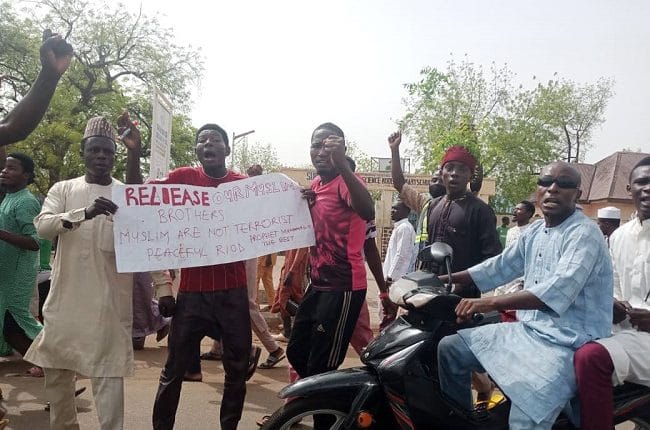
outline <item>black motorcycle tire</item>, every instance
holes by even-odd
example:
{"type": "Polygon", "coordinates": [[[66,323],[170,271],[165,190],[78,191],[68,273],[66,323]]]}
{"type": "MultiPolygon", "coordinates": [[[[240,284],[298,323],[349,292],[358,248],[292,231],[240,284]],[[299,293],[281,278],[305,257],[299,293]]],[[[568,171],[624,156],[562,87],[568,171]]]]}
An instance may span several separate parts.
{"type": "MultiPolygon", "coordinates": [[[[265,430],[286,430],[290,429],[292,425],[296,423],[295,419],[302,415],[313,416],[316,412],[330,413],[343,418],[349,415],[352,399],[344,398],[340,396],[323,396],[308,398],[303,398],[292,401],[275,411],[262,428],[260,429],[265,430]]],[[[389,427],[374,425],[370,429],[388,429],[389,427]]]]}
{"type": "Polygon", "coordinates": [[[650,430],[650,414],[648,414],[648,417],[644,417],[640,419],[634,419],[630,420],[635,424],[634,430],[650,430]]]}
{"type": "Polygon", "coordinates": [[[324,396],[297,399],[286,404],[274,412],[267,422],[262,426],[262,430],[286,430],[291,428],[293,424],[298,422],[294,420],[299,416],[304,415],[312,416],[315,412],[331,413],[340,417],[347,417],[351,404],[351,400],[324,396]]]}

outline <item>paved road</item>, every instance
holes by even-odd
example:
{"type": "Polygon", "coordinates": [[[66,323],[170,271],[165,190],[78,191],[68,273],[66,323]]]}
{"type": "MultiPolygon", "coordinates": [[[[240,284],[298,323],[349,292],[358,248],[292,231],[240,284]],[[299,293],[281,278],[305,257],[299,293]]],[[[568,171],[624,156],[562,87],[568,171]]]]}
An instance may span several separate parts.
{"type": "MultiPolygon", "coordinates": [[[[16,359],[0,362],[0,384],[5,396],[4,405],[8,408],[11,424],[9,428],[18,430],[25,429],[48,429],[48,412],[44,411],[43,392],[43,380],[19,375],[28,369],[28,365],[16,359]]],[[[136,372],[134,377],[126,379],[126,429],[135,430],[150,428],[152,406],[161,366],[166,358],[167,348],[163,345],[157,345],[151,336],[147,341],[145,350],[136,352],[136,372]]],[[[223,388],[223,368],[221,362],[203,362],[203,371],[204,379],[202,383],[184,383],[177,419],[177,429],[205,430],[218,428],[218,406],[223,388]]],[[[246,429],[256,429],[255,420],[264,414],[271,412],[282,404],[275,394],[285,385],[288,379],[286,359],[277,368],[266,370],[258,370],[247,386],[247,394],[243,420],[239,428],[246,429]]],[[[80,379],[77,385],[90,387],[78,400],[78,417],[82,429],[97,429],[95,410],[91,395],[90,380],[80,379]]],[[[354,351],[350,350],[349,357],[343,365],[353,366],[359,363],[354,351]]],[[[204,351],[210,347],[207,340],[203,347],[204,351]]],[[[267,356],[263,352],[262,359],[267,356]]]]}
{"type": "MultiPolygon", "coordinates": [[[[48,428],[48,413],[43,408],[43,379],[20,376],[29,368],[28,364],[16,358],[0,358],[0,383],[11,423],[9,429],[20,430],[39,430],[48,428]]],[[[157,345],[153,336],[149,336],[144,350],[135,352],[136,366],[135,376],[126,380],[125,430],[150,429],[153,400],[158,384],[158,377],[167,355],[166,340],[157,345]]],[[[223,389],[223,370],[221,362],[203,362],[203,382],[184,383],[177,418],[177,429],[205,430],[218,428],[218,407],[223,389]]],[[[258,370],[248,384],[246,402],[240,429],[257,429],[255,421],[265,414],[270,413],[282,404],[275,394],[288,382],[286,359],[273,369],[258,370]]],[[[98,428],[89,379],[80,379],[77,385],[89,387],[78,401],[78,417],[82,429],[86,430],[98,428]]],[[[377,287],[370,275],[368,301],[373,326],[377,328],[377,287]]],[[[358,355],[350,348],[343,367],[359,366],[358,355]]],[[[201,350],[207,351],[211,342],[205,339],[201,350]]],[[[282,263],[280,257],[276,266],[275,280],[282,263]]],[[[632,429],[631,425],[618,426],[617,430],[632,429]]],[[[267,353],[263,351],[261,361],[266,358],[267,353]]]]}
{"type": "MultiPolygon", "coordinates": [[[[43,388],[43,379],[20,376],[31,366],[16,357],[7,359],[0,357],[0,385],[5,397],[4,405],[8,410],[8,417],[11,421],[10,430],[39,430],[48,428],[48,412],[44,411],[43,388]]],[[[151,413],[159,375],[167,356],[166,339],[157,345],[154,336],[148,336],[144,351],[135,351],[136,371],[134,376],[125,380],[125,430],[137,430],[151,428],[151,413]]],[[[218,428],[218,408],[223,390],[223,368],[221,362],[203,361],[203,383],[185,382],[183,386],[177,418],[177,429],[205,430],[218,428]]],[[[285,358],[275,369],[258,370],[247,386],[247,394],[241,429],[257,429],[256,420],[278,408],[283,403],[277,396],[278,391],[287,384],[288,378],[287,362],[285,358]]],[[[78,418],[82,429],[94,429],[98,428],[89,379],[80,379],[77,386],[85,386],[89,389],[78,399],[78,418]]],[[[371,319],[374,326],[378,327],[377,306],[377,286],[370,274],[368,301],[371,311],[371,319]]],[[[360,364],[357,354],[350,348],[343,366],[350,367],[360,364]]],[[[278,279],[284,257],[279,257],[274,272],[274,279],[278,279]]],[[[265,313],[274,328],[280,321],[273,321],[276,316],[265,313]]],[[[210,342],[206,337],[202,345],[203,352],[209,350],[210,342]]],[[[260,362],[266,360],[267,352],[263,351],[260,362]]],[[[280,344],[285,350],[287,344],[280,344]]],[[[261,345],[254,336],[255,342],[261,345]]]]}

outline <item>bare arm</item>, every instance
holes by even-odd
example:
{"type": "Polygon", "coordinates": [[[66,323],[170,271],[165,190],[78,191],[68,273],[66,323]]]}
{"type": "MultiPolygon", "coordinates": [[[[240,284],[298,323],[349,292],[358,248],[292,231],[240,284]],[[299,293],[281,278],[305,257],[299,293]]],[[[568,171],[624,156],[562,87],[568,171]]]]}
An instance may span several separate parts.
{"type": "Polygon", "coordinates": [[[124,110],[117,120],[120,139],[127,148],[127,161],[125,182],[128,184],[143,184],[143,179],[140,163],[141,151],[141,134],[137,127],[130,119],[128,112],[124,110]]]}
{"type": "Polygon", "coordinates": [[[388,288],[385,283],[379,251],[373,238],[370,238],[364,241],[364,252],[368,266],[374,277],[379,288],[380,292],[387,292],[388,288]]]}
{"type": "Polygon", "coordinates": [[[391,174],[394,187],[398,192],[401,192],[403,187],[406,182],[402,171],[400,154],[399,150],[399,146],[401,142],[401,131],[397,131],[389,136],[388,140],[389,146],[391,150],[391,174]]]}
{"type": "Polygon", "coordinates": [[[374,203],[370,194],[365,186],[355,175],[345,157],[345,143],[344,139],[338,136],[330,135],[324,142],[324,147],[329,153],[333,164],[344,181],[349,191],[350,205],[355,212],[363,219],[367,221],[374,220],[375,216],[374,203]]]}
{"type": "Polygon", "coordinates": [[[4,230],[0,230],[0,240],[4,241],[12,245],[21,249],[35,251],[39,250],[39,244],[33,237],[26,235],[12,233],[4,230]]]}
{"type": "Polygon", "coordinates": [[[350,198],[350,204],[353,210],[363,219],[367,221],[375,219],[374,203],[370,194],[364,185],[354,174],[346,161],[343,166],[345,166],[340,173],[349,190],[350,198]]]}
{"type": "Polygon", "coordinates": [[[462,299],[455,309],[456,314],[459,322],[469,320],[476,313],[483,313],[492,311],[519,310],[537,310],[546,308],[545,303],[532,293],[528,291],[519,291],[514,293],[498,296],[494,296],[475,299],[462,299]]]}
{"type": "MultiPolygon", "coordinates": [[[[465,270],[460,272],[456,272],[452,274],[452,279],[454,284],[468,284],[473,283],[473,281],[467,270],[465,270]]],[[[449,275],[440,275],[439,278],[443,283],[448,283],[449,275]]]]}
{"type": "MultiPolygon", "coordinates": [[[[520,291],[510,294],[473,299],[462,299],[456,308],[456,313],[460,322],[470,319],[473,314],[494,311],[525,309],[545,309],[547,305],[531,292],[527,291],[520,291]]],[[[452,274],[452,279],[455,284],[465,285],[474,282],[469,273],[467,270],[458,272],[452,274]]],[[[442,275],[438,278],[445,284],[448,280],[448,275],[442,275]]]]}
{"type": "Polygon", "coordinates": [[[0,121],[0,146],[6,145],[23,140],[33,131],[42,119],[52,97],[59,79],[68,67],[72,57],[72,47],[59,36],[51,36],[48,29],[43,37],[47,37],[40,49],[40,55],[42,67],[34,83],[28,92],[5,118],[0,121]]]}
{"type": "Polygon", "coordinates": [[[379,251],[373,238],[365,239],[364,246],[364,252],[368,266],[370,269],[376,281],[380,294],[380,300],[384,314],[384,317],[380,325],[380,330],[396,318],[397,312],[397,305],[391,302],[388,295],[390,284],[384,279],[381,260],[379,251]]]}

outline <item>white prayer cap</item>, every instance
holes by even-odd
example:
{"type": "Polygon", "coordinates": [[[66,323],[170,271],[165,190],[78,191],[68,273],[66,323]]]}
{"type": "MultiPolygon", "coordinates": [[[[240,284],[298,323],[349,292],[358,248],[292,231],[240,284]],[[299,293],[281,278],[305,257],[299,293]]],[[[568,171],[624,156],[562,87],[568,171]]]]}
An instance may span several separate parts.
{"type": "Polygon", "coordinates": [[[602,208],[597,211],[597,217],[601,219],[619,219],[620,221],[621,216],[621,212],[619,208],[614,207],[610,206],[611,207],[606,207],[602,208]]]}

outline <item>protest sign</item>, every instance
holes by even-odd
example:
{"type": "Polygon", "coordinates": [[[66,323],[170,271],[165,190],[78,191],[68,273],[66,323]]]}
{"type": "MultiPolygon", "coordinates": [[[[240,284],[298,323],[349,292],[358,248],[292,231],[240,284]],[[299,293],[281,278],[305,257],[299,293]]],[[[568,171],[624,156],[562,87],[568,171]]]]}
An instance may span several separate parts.
{"type": "Polygon", "coordinates": [[[153,184],[113,186],[112,200],[120,207],[114,217],[114,237],[117,267],[119,273],[219,264],[248,259],[280,251],[310,246],[314,245],[314,230],[307,203],[301,196],[301,187],[285,175],[273,173],[210,187],[153,184]]]}

